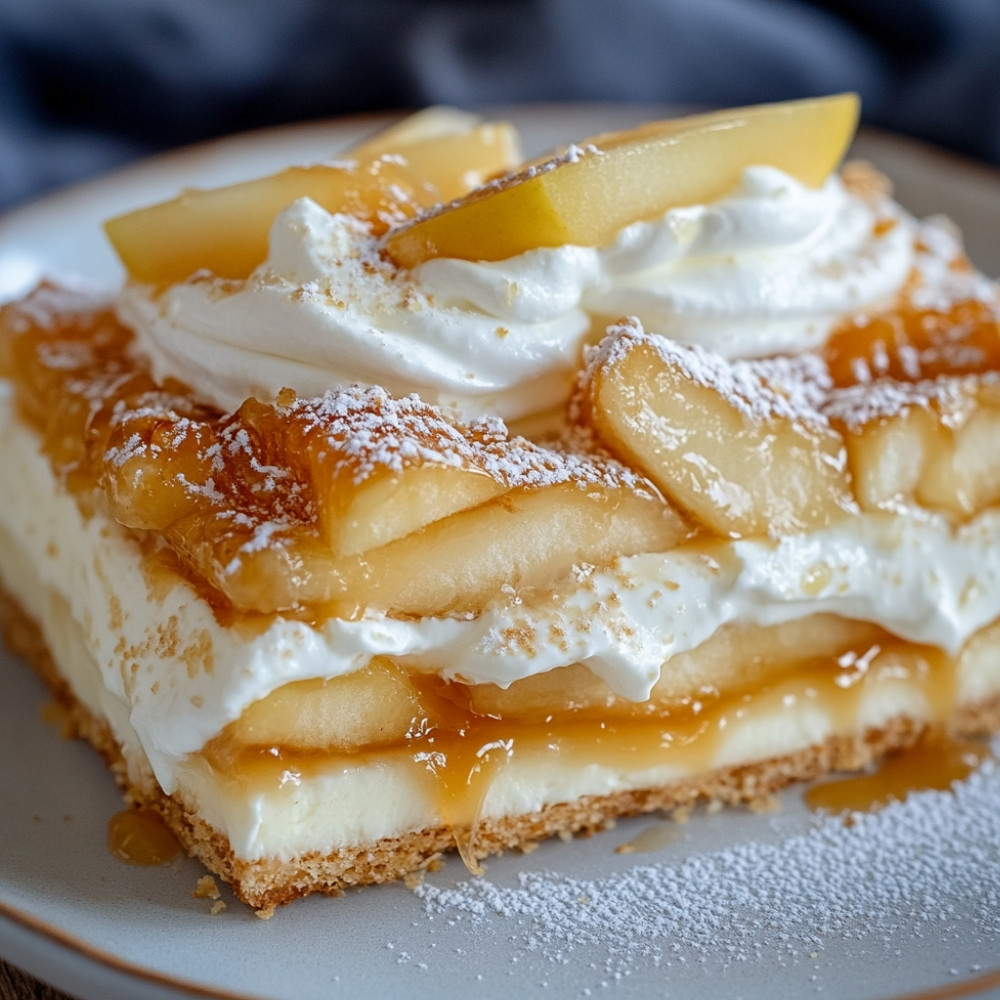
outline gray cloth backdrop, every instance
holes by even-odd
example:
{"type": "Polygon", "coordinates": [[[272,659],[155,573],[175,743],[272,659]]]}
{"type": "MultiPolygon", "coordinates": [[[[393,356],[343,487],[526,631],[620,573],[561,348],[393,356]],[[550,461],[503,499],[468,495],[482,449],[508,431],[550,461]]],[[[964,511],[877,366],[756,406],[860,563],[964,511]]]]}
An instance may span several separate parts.
{"type": "Polygon", "coordinates": [[[1000,164],[1000,2],[994,0],[463,0],[0,0],[0,208],[153,151],[257,126],[351,112],[443,102],[466,106],[519,101],[586,100],[665,101],[731,105],[853,89],[862,93],[866,119],[1000,164]]]}

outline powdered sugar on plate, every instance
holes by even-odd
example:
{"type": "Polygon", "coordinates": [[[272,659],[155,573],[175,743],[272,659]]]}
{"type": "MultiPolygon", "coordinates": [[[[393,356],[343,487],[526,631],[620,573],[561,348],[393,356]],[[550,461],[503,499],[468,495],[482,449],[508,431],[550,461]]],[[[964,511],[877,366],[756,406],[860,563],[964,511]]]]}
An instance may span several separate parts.
{"type": "MultiPolygon", "coordinates": [[[[704,853],[663,852],[662,859],[589,880],[543,871],[522,871],[513,886],[504,887],[484,878],[467,879],[448,889],[435,884],[433,875],[415,889],[429,917],[509,936],[521,953],[534,953],[557,966],[595,957],[594,969],[613,979],[626,978],[639,969],[700,965],[707,972],[801,964],[819,969],[827,952],[862,960],[890,962],[903,942],[923,937],[940,952],[974,937],[986,955],[1000,955],[1000,767],[990,760],[952,792],[924,792],[872,814],[855,814],[848,826],[841,817],[813,817],[802,824],[783,814],[766,821],[771,836],[704,853]]],[[[696,817],[684,830],[695,835],[706,817],[696,817]]],[[[959,971],[975,973],[974,964],[959,971]]]]}

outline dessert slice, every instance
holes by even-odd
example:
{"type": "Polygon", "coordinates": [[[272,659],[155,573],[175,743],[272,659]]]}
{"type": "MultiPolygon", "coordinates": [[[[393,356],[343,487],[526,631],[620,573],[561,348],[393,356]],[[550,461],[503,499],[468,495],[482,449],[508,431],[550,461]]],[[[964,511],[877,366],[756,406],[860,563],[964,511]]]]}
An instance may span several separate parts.
{"type": "MultiPolygon", "coordinates": [[[[865,193],[830,177],[851,135],[857,101],[844,96],[665,123],[593,140],[574,152],[438,207],[449,187],[509,167],[505,131],[435,111],[357,147],[350,166],[311,168],[166,203],[108,224],[133,279],[117,308],[46,286],[0,312],[0,445],[19,474],[0,483],[0,580],[8,595],[8,630],[108,759],[131,801],[160,812],[189,849],[261,912],[305,894],[406,876],[456,847],[467,862],[556,833],[596,829],[616,816],[708,800],[757,803],[790,781],[869,762],[932,727],[967,734],[1000,728],[1000,533],[996,469],[979,444],[996,423],[996,294],[943,238],[930,239],[874,185],[865,193]],[[369,369],[321,394],[248,392],[227,412],[144,354],[146,323],[168,323],[202,299],[236,304],[243,323],[273,323],[272,363],[295,378],[350,309],[367,308],[359,338],[378,347],[386,376],[417,371],[441,404],[372,384],[369,369]],[[668,338],[649,322],[621,321],[602,334],[608,284],[683,313],[691,273],[726,282],[717,300],[768,302],[775,272],[758,270],[761,261],[807,278],[821,304],[800,324],[801,296],[779,316],[751,312],[753,346],[730,357],[668,338]],[[537,399],[537,410],[565,410],[560,427],[533,441],[513,433],[489,408],[542,382],[553,364],[575,397],[537,399]],[[698,218],[745,218],[790,198],[792,225],[755,235],[742,226],[697,232],[698,218]],[[335,180],[327,207],[356,218],[326,231],[318,208],[301,227],[293,204],[320,177],[335,180]],[[280,210],[280,235],[312,269],[307,281],[278,270],[262,241],[280,210]],[[524,383],[506,388],[472,365],[487,351],[498,369],[523,363],[524,383]],[[488,381],[484,412],[466,413],[454,381],[488,381]],[[795,353],[761,351],[775,328],[802,330],[795,353]],[[647,227],[623,252],[617,234],[634,222],[647,227]],[[434,202],[411,226],[393,224],[434,202]]],[[[215,380],[259,385],[236,336],[222,350],[208,323],[172,329],[215,380]]]]}

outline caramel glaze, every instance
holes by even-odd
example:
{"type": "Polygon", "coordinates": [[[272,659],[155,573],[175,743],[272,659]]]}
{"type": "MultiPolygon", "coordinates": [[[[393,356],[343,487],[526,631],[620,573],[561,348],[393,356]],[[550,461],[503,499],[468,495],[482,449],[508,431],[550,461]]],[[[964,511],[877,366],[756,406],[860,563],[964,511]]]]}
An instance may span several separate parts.
{"type": "MultiPolygon", "coordinates": [[[[905,295],[898,307],[882,314],[857,316],[844,323],[833,332],[821,351],[834,384],[841,387],[886,378],[902,382],[913,382],[945,376],[973,375],[1000,368],[1000,336],[998,330],[996,303],[972,299],[958,301],[939,308],[919,308],[909,305],[905,295]]],[[[956,272],[968,272],[972,268],[964,257],[951,264],[956,272]]],[[[912,278],[911,287],[918,287],[917,278],[912,278]]]]}
{"type": "MultiPolygon", "coordinates": [[[[708,772],[725,761],[719,756],[729,733],[748,722],[779,719],[812,706],[829,719],[831,735],[850,736],[858,734],[860,700],[875,689],[919,691],[929,724],[942,726],[954,708],[958,673],[953,659],[935,649],[901,642],[887,635],[872,647],[838,657],[799,663],[753,688],[710,697],[651,713],[648,705],[636,705],[634,713],[610,716],[594,708],[570,712],[555,710],[548,721],[523,722],[515,718],[477,715],[469,710],[462,686],[426,677],[416,679],[423,687],[425,712],[404,739],[386,747],[362,747],[348,756],[333,753],[292,751],[273,746],[240,746],[221,738],[210,743],[203,754],[213,768],[245,792],[273,792],[316,774],[382,762],[405,766],[416,783],[422,783],[442,820],[452,827],[466,861],[475,871],[473,854],[475,831],[489,787],[507,762],[564,761],[575,769],[593,764],[635,772],[661,765],[676,765],[679,777],[708,772]]],[[[936,750],[929,743],[925,759],[933,760],[936,750]]],[[[953,773],[946,762],[941,772],[953,773]]]]}
{"type": "Polygon", "coordinates": [[[113,856],[126,863],[138,866],[157,866],[167,864],[181,852],[181,847],[176,837],[157,812],[149,809],[128,809],[112,816],[108,824],[108,847],[113,856]]]}

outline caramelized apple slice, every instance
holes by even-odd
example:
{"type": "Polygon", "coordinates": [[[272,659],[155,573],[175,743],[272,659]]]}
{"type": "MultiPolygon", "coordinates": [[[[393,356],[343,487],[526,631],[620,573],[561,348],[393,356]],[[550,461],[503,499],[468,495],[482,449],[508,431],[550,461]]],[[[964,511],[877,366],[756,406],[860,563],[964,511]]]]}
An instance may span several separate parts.
{"type": "Polygon", "coordinates": [[[234,748],[254,746],[306,751],[354,750],[388,744],[401,740],[423,716],[418,694],[405,672],[385,657],[376,657],[367,668],[339,677],[292,682],[279,688],[266,697],[250,705],[239,718],[226,727],[220,738],[234,748]]]}
{"type": "Polygon", "coordinates": [[[846,456],[843,441],[816,408],[821,399],[824,369],[817,359],[776,359],[772,361],[730,363],[705,351],[648,335],[636,324],[611,328],[592,369],[589,395],[589,417],[600,437],[616,455],[651,478],[665,495],[718,534],[737,537],[781,535],[826,525],[854,506],[845,477],[846,456]]]}
{"type": "Polygon", "coordinates": [[[397,473],[381,470],[359,483],[350,482],[348,475],[327,481],[325,495],[320,501],[321,525],[326,539],[334,551],[346,556],[356,555],[403,537],[431,523],[483,502],[506,491],[505,485],[479,469],[429,465],[411,466],[397,473]]]}
{"type": "Polygon", "coordinates": [[[926,508],[942,510],[961,517],[971,515],[1000,500],[1000,457],[994,445],[1000,435],[1000,387],[989,377],[968,376],[913,383],[901,383],[887,380],[856,386],[834,393],[826,409],[833,421],[843,427],[856,494],[862,506],[868,509],[890,508],[900,502],[913,501],[926,508]]]}
{"type": "Polygon", "coordinates": [[[518,488],[481,505],[436,522],[415,533],[342,564],[347,594],[363,605],[383,608],[392,613],[429,617],[452,612],[477,613],[499,595],[529,592],[549,586],[580,563],[607,565],[619,556],[671,548],[687,534],[680,517],[649,492],[640,492],[628,486],[568,480],[539,488],[518,488]]]}
{"type": "Polygon", "coordinates": [[[510,168],[520,157],[515,131],[508,125],[473,125],[464,130],[423,137],[390,151],[386,141],[372,140],[379,153],[346,154],[351,158],[333,163],[289,168],[275,175],[215,189],[185,191],[175,199],[109,219],[104,229],[132,279],[157,284],[177,283],[203,268],[222,278],[243,279],[266,258],[270,228],[277,214],[299,198],[309,197],[330,212],[347,212],[372,223],[377,232],[434,204],[463,194],[485,177],[510,168]]]}
{"type": "Polygon", "coordinates": [[[126,527],[164,532],[178,520],[191,515],[205,506],[207,498],[197,485],[211,478],[212,470],[205,453],[215,443],[216,435],[205,422],[183,417],[167,408],[151,407],[129,411],[111,427],[103,457],[101,480],[115,518],[126,527]]]}
{"type": "Polygon", "coordinates": [[[287,389],[276,408],[250,399],[239,410],[240,422],[252,432],[262,453],[282,441],[278,454],[264,460],[280,464],[295,460],[312,486],[321,534],[336,554],[351,556],[388,543],[430,523],[482,502],[511,488],[503,476],[490,474],[491,448],[504,449],[507,437],[499,426],[485,420],[466,424],[451,418],[415,397],[395,400],[381,388],[341,390],[318,399],[297,400],[287,389]]]}
{"type": "Polygon", "coordinates": [[[345,598],[344,581],[332,552],[307,525],[254,519],[233,513],[220,513],[210,508],[203,507],[172,523],[164,534],[177,555],[237,610],[243,612],[269,614],[336,602],[345,598]]]}
{"type": "Polygon", "coordinates": [[[245,517],[200,511],[172,523],[166,535],[179,555],[239,610],[263,614],[324,605],[330,614],[353,613],[363,607],[416,616],[479,612],[499,595],[542,588],[568,573],[575,563],[610,564],[617,556],[664,549],[674,546],[687,532],[679,517],[649,492],[642,493],[625,486],[567,481],[535,489],[523,487],[431,524],[379,548],[351,557],[338,557],[304,524],[254,523],[245,517]]]}
{"type": "Polygon", "coordinates": [[[579,664],[523,678],[504,690],[490,683],[468,687],[469,703],[475,713],[530,723],[541,722],[554,715],[644,716],[668,713],[681,720],[695,712],[697,703],[711,703],[721,690],[736,692],[771,681],[802,664],[812,663],[834,669],[845,652],[862,655],[885,635],[877,626],[823,614],[773,626],[727,625],[696,649],[671,657],[663,666],[660,677],[646,702],[634,703],[615,695],[600,678],[579,664]]]}
{"type": "Polygon", "coordinates": [[[838,165],[856,128],[859,100],[851,93],[831,97],[745,108],[643,126],[639,130],[594,138],[554,159],[473,192],[462,201],[389,233],[384,245],[399,266],[411,268],[433,257],[447,257],[472,260],[503,260],[536,248],[567,245],[606,246],[626,224],[655,217],[674,207],[711,202],[733,189],[748,165],[769,165],[782,169],[809,186],[819,186],[838,165]]]}
{"type": "Polygon", "coordinates": [[[345,211],[367,220],[411,216],[420,202],[420,191],[404,167],[397,163],[380,160],[361,164],[345,163],[290,168],[276,175],[216,189],[188,189],[175,199],[107,220],[104,229],[131,278],[156,285],[180,282],[201,269],[223,278],[244,279],[267,257],[269,231],[276,216],[298,198],[309,197],[331,212],[345,211]]]}

